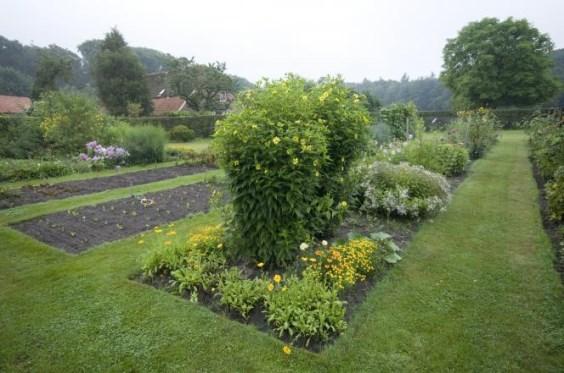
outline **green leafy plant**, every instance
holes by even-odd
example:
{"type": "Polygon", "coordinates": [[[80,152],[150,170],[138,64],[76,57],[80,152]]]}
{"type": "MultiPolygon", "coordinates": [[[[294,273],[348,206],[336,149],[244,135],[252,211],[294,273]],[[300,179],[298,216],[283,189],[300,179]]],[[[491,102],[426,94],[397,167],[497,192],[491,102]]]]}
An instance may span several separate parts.
{"type": "Polygon", "coordinates": [[[380,109],[379,117],[379,121],[387,125],[393,139],[402,140],[406,140],[413,137],[415,134],[417,127],[422,125],[424,123],[417,113],[417,108],[413,102],[406,103],[395,103],[380,109]]]}
{"type": "Polygon", "coordinates": [[[496,143],[497,139],[497,131],[498,123],[494,113],[490,110],[483,108],[477,110],[465,111],[459,112],[456,120],[452,122],[448,130],[448,138],[450,143],[461,144],[465,146],[468,150],[469,154],[472,159],[476,159],[482,157],[488,149],[496,143]]]}
{"type": "Polygon", "coordinates": [[[0,181],[18,181],[63,176],[75,173],[91,172],[92,168],[89,164],[75,160],[48,160],[26,159],[6,159],[0,161],[0,181]]]}
{"type": "Polygon", "coordinates": [[[337,290],[326,288],[313,271],[304,271],[303,278],[291,277],[268,293],[265,302],[267,320],[282,337],[285,333],[295,340],[299,338],[304,338],[307,346],[313,337],[325,341],[332,335],[342,333],[346,329],[344,301],[339,300],[337,290]]]}
{"type": "Polygon", "coordinates": [[[360,98],[345,88],[342,81],[330,79],[316,87],[300,78],[290,76],[286,79],[273,82],[263,82],[257,89],[243,92],[238,99],[239,109],[217,124],[214,144],[221,164],[228,176],[233,205],[232,231],[238,244],[235,248],[238,255],[250,256],[270,263],[281,264],[291,261],[295,255],[298,244],[312,235],[328,229],[342,213],[346,177],[351,163],[358,155],[366,140],[366,126],[369,120],[360,98]]]}
{"type": "Polygon", "coordinates": [[[552,178],[555,174],[559,166],[564,165],[564,126],[561,119],[557,115],[553,116],[539,116],[533,118],[529,123],[529,131],[532,157],[536,164],[542,176],[548,179],[552,178]]]}
{"type": "Polygon", "coordinates": [[[555,173],[551,181],[546,184],[546,195],[548,202],[549,210],[551,219],[556,221],[560,221],[564,220],[564,166],[560,166],[555,173]]]}
{"type": "Polygon", "coordinates": [[[435,214],[444,209],[450,200],[449,185],[447,180],[441,175],[426,170],[420,166],[411,166],[404,163],[396,165],[385,162],[375,162],[371,165],[364,168],[362,172],[365,176],[358,193],[360,200],[360,210],[368,214],[384,213],[388,216],[393,215],[402,217],[415,218],[435,214]]]}
{"type": "Polygon", "coordinates": [[[115,144],[125,148],[129,152],[128,163],[133,164],[144,164],[160,162],[164,161],[165,151],[165,146],[167,142],[167,137],[166,132],[163,128],[154,126],[148,124],[136,126],[131,126],[124,122],[116,122],[109,131],[109,136],[102,137],[102,141],[115,144]]]}
{"type": "Polygon", "coordinates": [[[405,161],[413,165],[419,165],[430,171],[436,172],[448,176],[456,176],[463,173],[469,160],[469,156],[468,152],[463,146],[455,144],[447,144],[430,141],[420,141],[416,140],[407,145],[396,158],[402,161],[405,161]]]}
{"type": "Polygon", "coordinates": [[[33,114],[39,117],[40,124],[47,147],[54,153],[66,155],[73,155],[81,151],[86,143],[95,139],[102,137],[107,130],[108,126],[108,119],[98,111],[95,101],[86,96],[74,93],[50,92],[43,95],[40,101],[35,104],[33,110],[33,114]]]}
{"type": "Polygon", "coordinates": [[[191,129],[188,127],[184,125],[176,125],[169,132],[171,140],[181,142],[187,142],[193,140],[195,137],[195,132],[191,129]]]}
{"type": "Polygon", "coordinates": [[[240,270],[236,268],[232,268],[226,271],[218,285],[218,295],[220,298],[220,303],[230,309],[237,311],[244,319],[248,318],[249,314],[265,296],[267,291],[267,285],[266,281],[259,279],[242,279],[240,270]]]}

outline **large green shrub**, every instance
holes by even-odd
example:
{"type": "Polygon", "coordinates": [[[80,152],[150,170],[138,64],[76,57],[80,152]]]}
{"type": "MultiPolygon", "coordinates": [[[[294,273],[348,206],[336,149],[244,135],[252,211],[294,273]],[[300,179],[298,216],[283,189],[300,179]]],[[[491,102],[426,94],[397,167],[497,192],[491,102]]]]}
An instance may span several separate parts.
{"type": "Polygon", "coordinates": [[[187,142],[193,140],[195,137],[195,132],[191,129],[188,127],[184,125],[177,125],[171,129],[169,133],[170,135],[171,140],[181,142],[187,142]]]}
{"type": "Polygon", "coordinates": [[[165,146],[167,142],[167,135],[165,130],[160,127],[156,127],[148,124],[137,126],[131,126],[124,122],[116,122],[109,130],[109,135],[106,142],[115,144],[124,148],[129,152],[128,163],[133,164],[144,164],[160,162],[164,161],[165,151],[165,146]]]}
{"type": "Polygon", "coordinates": [[[445,208],[450,198],[449,185],[446,179],[441,175],[426,170],[420,166],[411,166],[405,163],[395,165],[385,162],[375,162],[371,165],[363,169],[364,179],[360,186],[361,190],[358,194],[360,198],[360,210],[368,214],[384,214],[388,216],[393,215],[401,217],[416,218],[434,214],[445,208]]]}
{"type": "Polygon", "coordinates": [[[533,159],[537,165],[542,176],[548,179],[552,178],[559,166],[564,165],[564,124],[558,116],[538,116],[529,121],[529,130],[532,155],[533,159]]]}
{"type": "Polygon", "coordinates": [[[43,134],[39,125],[39,121],[35,118],[23,115],[19,116],[0,116],[0,157],[21,159],[34,157],[43,155],[45,151],[43,140],[43,134]]]}
{"type": "Polygon", "coordinates": [[[380,121],[389,127],[393,139],[406,140],[414,135],[418,126],[423,126],[423,120],[418,115],[417,108],[413,102],[407,103],[395,103],[380,109],[379,116],[380,121]]]}
{"type": "Polygon", "coordinates": [[[98,111],[95,101],[86,96],[74,93],[58,92],[51,92],[44,95],[40,101],[36,103],[33,109],[33,115],[40,117],[41,126],[46,144],[49,149],[56,154],[69,155],[74,155],[84,149],[84,145],[88,142],[97,139],[102,136],[107,128],[107,118],[98,111]]]}
{"type": "Polygon", "coordinates": [[[564,166],[560,166],[554,174],[552,180],[546,184],[546,194],[548,202],[550,215],[551,219],[558,221],[564,220],[564,166]]]}
{"type": "Polygon", "coordinates": [[[263,261],[280,264],[292,260],[299,244],[311,235],[327,229],[338,215],[347,173],[351,163],[361,150],[366,139],[366,126],[369,119],[360,99],[345,88],[342,81],[331,79],[317,86],[313,86],[300,78],[290,76],[286,79],[273,82],[264,82],[255,90],[247,91],[239,97],[239,110],[217,124],[215,143],[219,159],[229,178],[234,213],[232,227],[238,241],[237,254],[255,257],[263,261]]]}
{"type": "Polygon", "coordinates": [[[436,172],[446,176],[456,176],[462,174],[469,160],[469,156],[468,152],[463,146],[455,144],[446,144],[429,141],[414,141],[404,147],[398,158],[413,165],[419,165],[430,171],[436,172]]]}
{"type": "Polygon", "coordinates": [[[494,114],[491,110],[482,108],[472,111],[465,111],[459,112],[456,120],[452,122],[448,129],[448,138],[450,143],[463,144],[468,150],[469,154],[472,159],[476,159],[482,157],[487,150],[497,141],[497,129],[498,125],[497,120],[494,114]]]}

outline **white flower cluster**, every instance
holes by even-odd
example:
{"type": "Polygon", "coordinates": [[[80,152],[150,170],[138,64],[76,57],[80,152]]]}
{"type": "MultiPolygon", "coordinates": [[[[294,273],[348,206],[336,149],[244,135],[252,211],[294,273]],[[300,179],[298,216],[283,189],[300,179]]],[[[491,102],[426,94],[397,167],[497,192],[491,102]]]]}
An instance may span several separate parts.
{"type": "Polygon", "coordinates": [[[405,163],[395,165],[385,162],[375,162],[368,169],[362,184],[364,192],[361,210],[369,214],[376,213],[384,213],[389,216],[391,215],[416,218],[435,214],[445,209],[450,199],[450,187],[448,182],[442,175],[431,172],[419,166],[411,166],[405,163]]]}

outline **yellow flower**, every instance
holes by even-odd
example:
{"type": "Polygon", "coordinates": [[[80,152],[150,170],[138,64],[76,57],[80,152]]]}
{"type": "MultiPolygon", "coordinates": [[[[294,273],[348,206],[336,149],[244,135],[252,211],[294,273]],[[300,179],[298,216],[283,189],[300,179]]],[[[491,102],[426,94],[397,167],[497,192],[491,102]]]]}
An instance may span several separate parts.
{"type": "Polygon", "coordinates": [[[217,246],[218,249],[222,249],[223,247],[223,243],[219,243],[217,246]]]}
{"type": "Polygon", "coordinates": [[[260,262],[258,263],[257,264],[258,269],[259,268],[263,268],[264,266],[264,262],[260,262]]]}
{"type": "Polygon", "coordinates": [[[292,163],[294,165],[298,165],[299,161],[299,159],[297,158],[293,158],[292,163]]]}
{"type": "Polygon", "coordinates": [[[278,274],[275,274],[273,278],[274,282],[279,283],[282,281],[282,276],[278,274]]]}
{"type": "Polygon", "coordinates": [[[138,243],[139,244],[141,245],[144,244],[144,240],[139,240],[138,243]]]}
{"type": "Polygon", "coordinates": [[[161,233],[162,231],[162,229],[155,229],[154,232],[157,233],[161,233]]]}
{"type": "Polygon", "coordinates": [[[168,236],[172,236],[176,235],[176,231],[170,231],[165,234],[168,236]]]}
{"type": "Polygon", "coordinates": [[[280,143],[281,139],[278,137],[274,137],[272,140],[272,142],[276,145],[280,143]]]}
{"type": "Polygon", "coordinates": [[[291,346],[285,345],[282,350],[284,354],[289,355],[292,353],[292,349],[289,347],[291,346]]]}
{"type": "Polygon", "coordinates": [[[167,245],[171,245],[172,243],[172,241],[168,240],[169,241],[165,241],[164,244],[167,245]]]}
{"type": "Polygon", "coordinates": [[[268,290],[268,291],[272,292],[274,288],[274,285],[271,283],[269,283],[267,288],[268,290]]]}

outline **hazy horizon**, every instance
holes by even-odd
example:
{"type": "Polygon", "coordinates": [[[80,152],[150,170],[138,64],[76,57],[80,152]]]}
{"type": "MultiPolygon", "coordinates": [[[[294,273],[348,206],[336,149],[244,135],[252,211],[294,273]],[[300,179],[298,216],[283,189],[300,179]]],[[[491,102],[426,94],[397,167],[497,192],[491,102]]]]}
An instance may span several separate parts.
{"type": "Polygon", "coordinates": [[[254,81],[262,77],[277,78],[291,71],[313,80],[326,75],[341,74],[348,81],[376,80],[380,78],[398,80],[406,73],[411,79],[441,73],[442,49],[447,39],[455,37],[458,31],[468,23],[487,17],[527,19],[542,32],[549,34],[557,49],[564,47],[564,29],[559,18],[564,12],[564,2],[548,0],[533,3],[529,1],[476,1],[470,3],[436,0],[422,2],[401,0],[395,1],[353,1],[346,3],[318,0],[306,2],[243,1],[235,2],[220,0],[208,4],[179,1],[162,1],[157,4],[128,0],[117,3],[107,0],[95,2],[61,0],[57,1],[23,0],[13,4],[0,0],[5,10],[0,15],[0,35],[27,44],[42,46],[56,44],[75,52],[77,45],[86,40],[103,38],[105,33],[115,26],[121,31],[130,46],[153,48],[176,56],[195,57],[197,62],[205,63],[215,61],[226,62],[228,73],[238,75],[254,81]]]}

